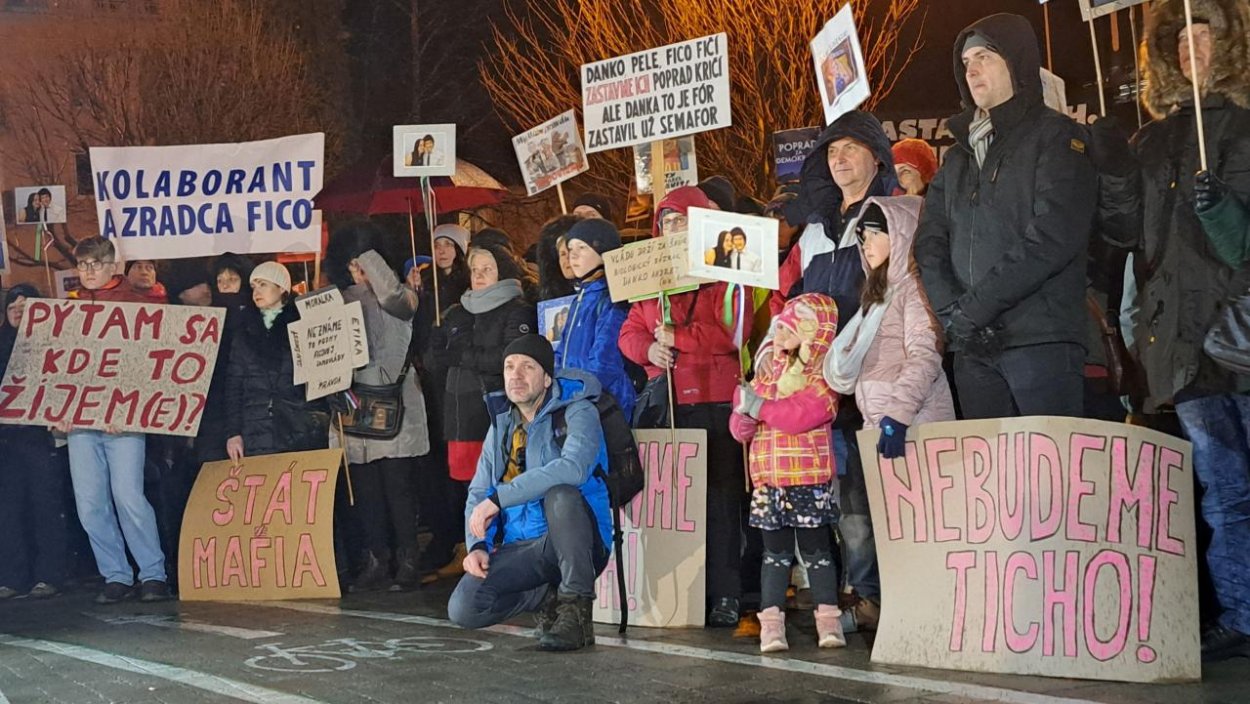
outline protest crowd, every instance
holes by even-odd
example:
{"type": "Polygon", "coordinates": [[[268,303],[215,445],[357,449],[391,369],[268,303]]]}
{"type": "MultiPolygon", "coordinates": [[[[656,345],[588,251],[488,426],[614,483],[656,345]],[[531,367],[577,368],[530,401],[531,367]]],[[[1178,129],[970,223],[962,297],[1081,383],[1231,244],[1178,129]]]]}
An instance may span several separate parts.
{"type": "MultiPolygon", "coordinates": [[[[813,610],[819,647],[845,647],[847,633],[874,629],[885,610],[857,432],[878,429],[877,455],[904,458],[919,425],[943,421],[1058,415],[1148,424],[1191,441],[1206,534],[1203,658],[1250,657],[1250,374],[1214,354],[1207,335],[1250,283],[1250,8],[1244,0],[1195,0],[1194,31],[1187,33],[1180,0],[1158,2],[1145,37],[1146,107],[1154,118],[1132,137],[1111,118],[1083,125],[1044,104],[1038,37],[1022,16],[995,14],[968,27],[953,42],[953,68],[965,109],[948,122],[958,144],[942,160],[920,139],[892,143],[876,116],[849,110],[822,130],[795,180],[771,194],[741,193],[721,175],[666,191],[656,204],[650,237],[686,233],[694,208],[760,215],[779,221],[778,291],[717,281],[631,303],[611,299],[605,257],[639,234],[621,230],[621,206],[602,194],[584,193],[530,238],[443,221],[431,231],[432,255],[392,261],[391,233],[367,220],[332,227],[321,272],[362,313],[370,360],[352,372],[352,392],[391,388],[402,412],[387,436],[340,431],[346,393],[311,400],[296,382],[289,328],[300,320],[292,266],[233,252],[204,260],[194,277],[167,281],[164,262],[119,260],[111,238],[82,239],[74,250],[79,284],[71,300],[205,305],[225,310],[221,342],[198,432],[194,438],[73,427],[0,424],[0,599],[47,598],[99,574],[99,604],[175,599],[182,513],[202,463],[324,448],[342,448],[351,476],[335,494],[335,553],[344,592],[405,591],[456,580],[447,612],[461,626],[478,629],[534,611],[545,650],[574,650],[594,643],[591,606],[613,545],[613,501],[606,476],[613,446],[606,408],[616,408],[633,427],[706,430],[706,626],[757,639],[764,653],[787,650],[786,612],[813,610]],[[541,334],[537,303],[571,295],[559,334],[541,334]],[[1199,165],[1191,79],[1203,87],[1208,166],[1199,165]],[[1107,339],[1086,302],[1092,293],[1112,300],[1092,306],[1120,334],[1107,339]],[[1129,267],[1107,273],[1108,251],[1131,254],[1129,267]],[[520,240],[538,242],[528,253],[513,249],[520,240]]],[[[7,289],[0,333],[0,366],[6,366],[21,334],[24,309],[47,293],[24,283],[7,289]]]]}

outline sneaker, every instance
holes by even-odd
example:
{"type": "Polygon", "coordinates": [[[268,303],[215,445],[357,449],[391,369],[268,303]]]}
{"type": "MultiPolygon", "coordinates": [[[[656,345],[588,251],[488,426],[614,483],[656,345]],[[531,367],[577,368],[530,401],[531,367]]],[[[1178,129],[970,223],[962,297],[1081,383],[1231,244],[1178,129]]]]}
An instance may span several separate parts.
{"type": "Polygon", "coordinates": [[[785,631],[785,613],[778,607],[774,606],[760,611],[757,615],[760,625],[760,652],[765,653],[780,652],[788,650],[788,644],[785,631]]]}
{"type": "Polygon", "coordinates": [[[166,581],[156,580],[148,580],[141,583],[139,600],[142,602],[157,602],[169,600],[172,596],[166,581]]]}
{"type": "Polygon", "coordinates": [[[0,600],[4,600],[12,598],[18,595],[20,593],[18,591],[10,587],[4,586],[0,586],[0,600]]]}
{"type": "Polygon", "coordinates": [[[847,643],[842,627],[841,620],[842,611],[833,605],[822,604],[815,609],[815,616],[818,638],[818,647],[823,648],[838,648],[845,647],[847,643]]]}
{"type": "Polygon", "coordinates": [[[49,598],[55,596],[61,592],[54,586],[45,582],[37,582],[27,595],[31,598],[40,599],[49,598]]]}
{"type": "Polygon", "coordinates": [[[1201,656],[1203,662],[1217,662],[1236,657],[1250,657],[1250,635],[1216,624],[1202,633],[1201,642],[1201,656]]]}
{"type": "Polygon", "coordinates": [[[739,599],[731,597],[723,597],[718,600],[709,613],[707,619],[707,627],[714,628],[734,628],[739,625],[740,605],[739,599]]]}
{"type": "Polygon", "coordinates": [[[134,597],[134,590],[133,586],[114,582],[108,582],[97,596],[94,602],[101,605],[114,604],[134,597]]]}

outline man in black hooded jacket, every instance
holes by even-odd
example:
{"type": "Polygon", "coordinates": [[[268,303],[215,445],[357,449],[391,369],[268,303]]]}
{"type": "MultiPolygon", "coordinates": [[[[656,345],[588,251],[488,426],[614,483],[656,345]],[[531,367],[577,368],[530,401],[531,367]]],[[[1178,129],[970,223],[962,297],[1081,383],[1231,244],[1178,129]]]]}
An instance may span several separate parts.
{"type": "Polygon", "coordinates": [[[1000,13],[983,19],[961,32],[954,45],[954,68],[966,110],[948,122],[960,148],[952,149],[928,191],[914,251],[931,304],[945,327],[948,345],[955,355],[955,378],[964,418],[986,418],[1031,415],[1081,416],[1083,396],[1085,254],[1096,207],[1096,177],[1076,122],[1044,106],[1036,35],[1026,18],[1000,13]]]}

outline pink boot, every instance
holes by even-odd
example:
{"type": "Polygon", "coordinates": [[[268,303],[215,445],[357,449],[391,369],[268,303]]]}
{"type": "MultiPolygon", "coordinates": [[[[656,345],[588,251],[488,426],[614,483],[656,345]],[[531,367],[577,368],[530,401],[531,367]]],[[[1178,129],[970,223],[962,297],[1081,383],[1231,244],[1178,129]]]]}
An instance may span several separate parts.
{"type": "Polygon", "coordinates": [[[815,615],[818,637],[818,644],[820,648],[841,648],[847,645],[840,619],[842,611],[835,605],[821,604],[816,608],[815,615]]]}
{"type": "Polygon", "coordinates": [[[757,615],[761,627],[760,640],[760,652],[765,653],[777,652],[789,650],[785,630],[785,613],[778,607],[774,606],[760,611],[757,615]]]}

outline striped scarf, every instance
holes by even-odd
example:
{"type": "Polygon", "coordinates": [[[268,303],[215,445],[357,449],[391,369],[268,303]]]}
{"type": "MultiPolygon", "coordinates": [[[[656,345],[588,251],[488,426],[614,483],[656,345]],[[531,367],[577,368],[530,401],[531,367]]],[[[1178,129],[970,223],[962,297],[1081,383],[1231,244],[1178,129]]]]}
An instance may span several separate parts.
{"type": "Polygon", "coordinates": [[[994,135],[994,128],[989,113],[978,110],[976,116],[969,128],[969,140],[979,167],[983,167],[985,158],[994,135]]]}

